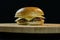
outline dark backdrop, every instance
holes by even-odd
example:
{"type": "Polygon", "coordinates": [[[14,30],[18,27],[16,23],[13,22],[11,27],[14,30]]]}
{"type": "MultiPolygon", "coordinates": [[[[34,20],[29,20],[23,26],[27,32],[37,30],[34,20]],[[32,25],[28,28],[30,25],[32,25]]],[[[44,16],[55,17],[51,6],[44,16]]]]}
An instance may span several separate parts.
{"type": "Polygon", "coordinates": [[[0,0],[0,23],[14,23],[14,20],[17,18],[14,18],[15,14],[15,12],[19,9],[23,7],[30,6],[35,6],[40,8],[44,11],[46,19],[45,20],[46,23],[60,23],[60,13],[59,15],[60,11],[59,8],[60,10],[59,1],[53,0],[18,0],[20,1],[16,0],[0,0]]]}

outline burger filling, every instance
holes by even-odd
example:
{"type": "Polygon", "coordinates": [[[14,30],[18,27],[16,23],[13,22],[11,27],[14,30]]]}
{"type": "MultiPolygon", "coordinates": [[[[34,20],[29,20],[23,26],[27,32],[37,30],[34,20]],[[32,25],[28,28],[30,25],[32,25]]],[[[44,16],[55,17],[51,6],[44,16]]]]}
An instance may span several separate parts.
{"type": "Polygon", "coordinates": [[[31,20],[29,21],[31,22],[36,21],[40,21],[42,19],[38,17],[36,17],[31,20]]]}
{"type": "Polygon", "coordinates": [[[18,20],[19,22],[20,23],[27,22],[27,20],[23,18],[18,20]]]}
{"type": "Polygon", "coordinates": [[[32,22],[40,21],[44,18],[36,17],[31,20],[29,22],[28,20],[23,18],[18,20],[16,20],[20,23],[32,22]]]}

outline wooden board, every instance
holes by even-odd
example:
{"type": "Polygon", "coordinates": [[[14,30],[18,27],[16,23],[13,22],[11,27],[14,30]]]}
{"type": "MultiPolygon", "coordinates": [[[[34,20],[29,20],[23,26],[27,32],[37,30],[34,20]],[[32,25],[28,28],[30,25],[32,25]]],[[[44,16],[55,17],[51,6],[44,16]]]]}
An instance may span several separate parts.
{"type": "Polygon", "coordinates": [[[39,26],[41,25],[35,26],[37,25],[33,26],[35,25],[19,25],[15,23],[0,23],[0,32],[7,32],[20,33],[60,33],[60,24],[47,23],[44,24],[44,26],[39,26]]]}

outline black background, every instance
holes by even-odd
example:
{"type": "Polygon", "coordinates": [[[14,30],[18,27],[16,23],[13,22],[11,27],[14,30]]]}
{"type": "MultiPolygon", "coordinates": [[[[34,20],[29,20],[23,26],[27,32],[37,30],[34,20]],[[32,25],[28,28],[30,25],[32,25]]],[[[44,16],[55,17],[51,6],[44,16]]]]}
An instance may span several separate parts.
{"type": "Polygon", "coordinates": [[[17,18],[14,18],[15,14],[17,10],[23,7],[29,6],[33,6],[41,8],[44,12],[45,14],[46,19],[45,20],[46,23],[60,23],[60,12],[59,8],[60,10],[59,1],[57,0],[0,0],[0,23],[14,23],[14,20],[17,18]]]}

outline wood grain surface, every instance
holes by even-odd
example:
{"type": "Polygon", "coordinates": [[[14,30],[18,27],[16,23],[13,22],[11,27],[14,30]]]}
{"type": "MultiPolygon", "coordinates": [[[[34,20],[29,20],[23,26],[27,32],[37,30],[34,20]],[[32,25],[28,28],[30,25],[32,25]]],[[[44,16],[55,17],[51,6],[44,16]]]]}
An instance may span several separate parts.
{"type": "Polygon", "coordinates": [[[15,23],[0,23],[0,32],[7,32],[20,33],[60,33],[60,24],[47,23],[46,22],[43,26],[37,25],[19,25],[15,23]]]}

